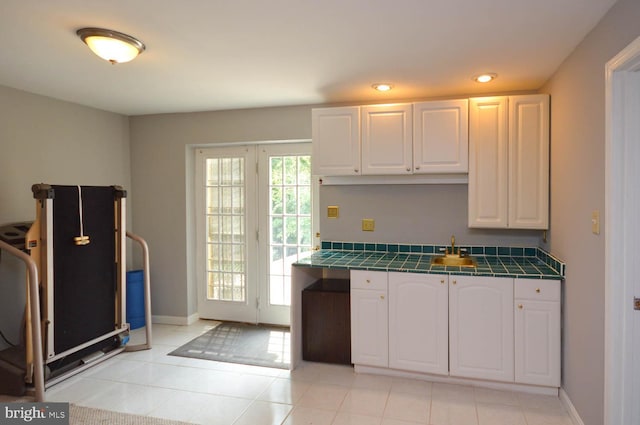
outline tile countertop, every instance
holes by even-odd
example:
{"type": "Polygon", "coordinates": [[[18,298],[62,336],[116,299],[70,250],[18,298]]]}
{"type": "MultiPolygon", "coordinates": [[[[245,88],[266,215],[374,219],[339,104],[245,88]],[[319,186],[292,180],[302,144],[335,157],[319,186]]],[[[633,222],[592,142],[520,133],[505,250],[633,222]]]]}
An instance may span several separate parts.
{"type": "Polygon", "coordinates": [[[547,252],[539,248],[530,248],[461,246],[477,260],[477,268],[451,266],[431,265],[430,261],[444,246],[432,245],[373,244],[369,243],[332,242],[323,241],[321,250],[315,252],[310,256],[299,260],[293,265],[298,266],[338,269],[348,269],[412,272],[421,273],[463,275],[563,280],[566,265],[547,252]]]}

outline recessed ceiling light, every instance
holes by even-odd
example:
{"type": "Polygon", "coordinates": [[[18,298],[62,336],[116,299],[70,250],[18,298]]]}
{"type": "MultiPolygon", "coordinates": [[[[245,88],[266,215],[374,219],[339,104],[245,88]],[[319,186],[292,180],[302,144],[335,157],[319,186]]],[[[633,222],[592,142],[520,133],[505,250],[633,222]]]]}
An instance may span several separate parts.
{"type": "Polygon", "coordinates": [[[473,77],[473,80],[479,83],[487,83],[497,78],[497,74],[493,73],[485,73],[473,77]]]}
{"type": "Polygon", "coordinates": [[[375,83],[377,84],[373,84],[372,87],[373,88],[378,91],[383,92],[390,91],[393,87],[393,85],[388,83],[375,83]]]}

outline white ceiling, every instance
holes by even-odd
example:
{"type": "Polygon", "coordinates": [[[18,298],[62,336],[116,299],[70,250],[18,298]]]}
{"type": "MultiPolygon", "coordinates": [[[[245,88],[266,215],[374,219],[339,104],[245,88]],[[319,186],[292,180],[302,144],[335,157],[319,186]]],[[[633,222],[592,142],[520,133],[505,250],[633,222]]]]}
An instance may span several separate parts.
{"type": "Polygon", "coordinates": [[[7,86],[126,115],[217,110],[286,105],[397,100],[538,89],[616,1],[607,0],[188,0],[0,0],[0,85],[7,86]],[[130,34],[145,42],[147,49],[136,61],[113,66],[93,55],[75,34],[76,29],[89,26],[102,27],[130,34]],[[470,77],[481,72],[498,72],[499,78],[486,86],[473,82],[470,77]],[[396,89],[383,95],[369,88],[373,82],[392,82],[396,89]]]}

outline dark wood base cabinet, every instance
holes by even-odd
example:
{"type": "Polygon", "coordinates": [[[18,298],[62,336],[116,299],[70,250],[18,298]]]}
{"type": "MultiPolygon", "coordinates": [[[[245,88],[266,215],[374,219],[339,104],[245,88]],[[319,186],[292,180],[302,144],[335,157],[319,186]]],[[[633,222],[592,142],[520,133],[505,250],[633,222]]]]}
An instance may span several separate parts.
{"type": "Polygon", "coordinates": [[[350,304],[349,281],[341,279],[324,279],[316,282],[302,291],[302,324],[303,360],[342,364],[351,364],[351,345],[350,304]]]}

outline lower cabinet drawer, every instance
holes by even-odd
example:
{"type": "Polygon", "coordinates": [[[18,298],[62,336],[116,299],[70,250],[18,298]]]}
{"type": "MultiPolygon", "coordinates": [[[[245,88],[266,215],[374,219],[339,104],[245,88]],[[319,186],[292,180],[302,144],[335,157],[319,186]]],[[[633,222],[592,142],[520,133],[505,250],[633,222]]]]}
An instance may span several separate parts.
{"type": "Polygon", "coordinates": [[[352,270],[350,274],[350,284],[352,289],[386,290],[387,290],[388,272],[360,270],[352,270]]]}
{"type": "Polygon", "coordinates": [[[514,298],[519,299],[526,299],[542,301],[560,301],[560,291],[561,285],[560,281],[552,280],[530,279],[514,279],[514,298]]]}

